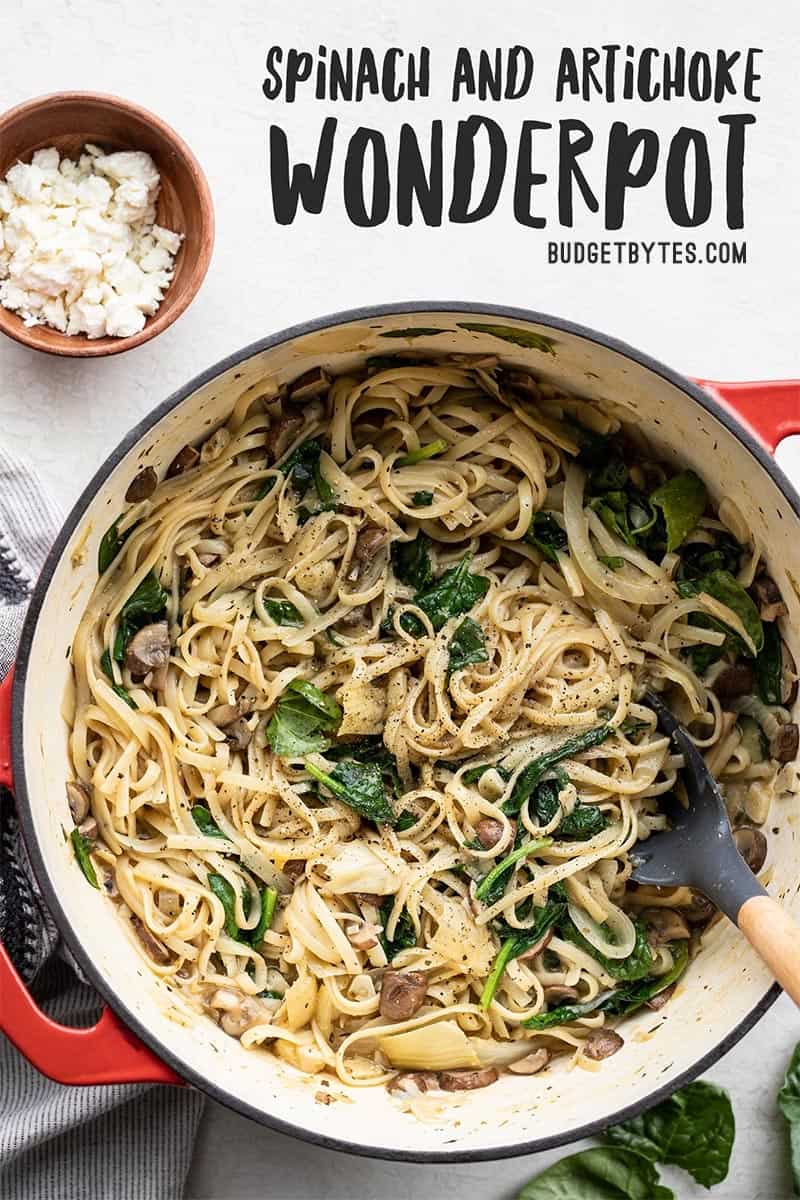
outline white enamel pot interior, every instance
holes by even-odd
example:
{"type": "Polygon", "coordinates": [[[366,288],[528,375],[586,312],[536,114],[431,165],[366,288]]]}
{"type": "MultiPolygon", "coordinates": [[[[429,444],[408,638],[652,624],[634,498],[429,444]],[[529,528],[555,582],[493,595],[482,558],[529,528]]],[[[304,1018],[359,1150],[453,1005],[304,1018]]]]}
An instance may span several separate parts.
{"type": "MultiPolygon", "coordinates": [[[[141,424],[103,465],[75,507],[49,559],[31,605],[17,667],[13,707],[14,776],[27,842],[44,894],[72,950],[106,1000],[133,1031],[184,1078],[240,1112],[288,1133],[349,1151],[414,1160],[469,1160],[525,1153],[570,1141],[639,1111],[705,1069],[748,1030],[779,994],[768,973],[729,922],[718,921],[673,999],[658,1014],[648,1010],[624,1024],[625,1048],[595,1070],[572,1068],[563,1060],[539,1077],[505,1077],[488,1089],[451,1097],[427,1122],[400,1112],[382,1089],[351,1089],[345,1102],[319,1103],[319,1078],[306,1079],[268,1053],[247,1051],[205,1017],[188,1020],[164,986],[152,977],[132,943],[122,934],[110,902],[87,886],[70,853],[64,833],[71,825],[63,788],[70,773],[62,705],[70,684],[69,646],[95,580],[98,540],[124,506],[124,491],[143,463],[163,469],[186,442],[205,438],[224,419],[243,389],[260,379],[289,380],[319,363],[337,374],[368,356],[401,351],[491,353],[580,395],[612,401],[640,424],[665,460],[693,468],[705,479],[715,500],[733,495],[768,557],[790,609],[787,627],[791,649],[798,660],[800,553],[799,499],[765,451],[703,392],[669,370],[609,338],[549,317],[517,310],[441,303],[358,310],[285,331],[234,355],[182,389],[141,424]],[[553,339],[552,354],[462,328],[463,323],[499,325],[553,339]],[[411,339],[382,336],[409,327],[443,330],[411,339]]],[[[780,801],[769,820],[780,832],[770,838],[771,891],[799,918],[797,829],[787,801],[780,801]]],[[[346,1092],[336,1081],[330,1091],[346,1092]]]]}

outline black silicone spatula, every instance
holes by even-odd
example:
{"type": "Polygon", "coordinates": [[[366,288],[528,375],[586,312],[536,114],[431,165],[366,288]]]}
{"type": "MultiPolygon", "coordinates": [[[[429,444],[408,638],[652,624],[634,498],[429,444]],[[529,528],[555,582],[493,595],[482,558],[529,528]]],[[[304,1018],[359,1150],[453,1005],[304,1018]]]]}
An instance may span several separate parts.
{"type": "Polygon", "coordinates": [[[685,809],[677,800],[665,809],[672,825],[668,831],[657,833],[635,847],[630,856],[634,866],[632,877],[637,883],[667,887],[690,886],[702,892],[736,924],[793,1000],[800,1005],[800,927],[761,885],[736,849],[721,792],[686,730],[657,696],[648,692],[644,701],[656,712],[660,729],[667,735],[684,758],[684,779],[689,805],[685,809]]]}

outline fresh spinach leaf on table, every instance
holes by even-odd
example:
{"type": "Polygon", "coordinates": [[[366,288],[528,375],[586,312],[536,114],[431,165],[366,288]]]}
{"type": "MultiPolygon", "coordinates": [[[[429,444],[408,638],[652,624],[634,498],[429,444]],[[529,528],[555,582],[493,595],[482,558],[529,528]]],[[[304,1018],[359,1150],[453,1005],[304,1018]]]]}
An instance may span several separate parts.
{"type": "Polygon", "coordinates": [[[778,1107],[789,1124],[790,1134],[791,1162],[795,1196],[800,1196],[800,1042],[795,1048],[785,1074],[784,1081],[777,1098],[778,1107]]]}
{"type": "Polygon", "coordinates": [[[582,1151],[562,1159],[546,1169],[524,1186],[518,1195],[517,1200],[675,1200],[674,1192],[659,1183],[658,1172],[650,1160],[634,1151],[621,1147],[609,1147],[603,1146],[582,1151]]]}
{"type": "Polygon", "coordinates": [[[637,1117],[609,1129],[605,1135],[611,1143],[635,1151],[654,1162],[675,1165],[687,1171],[698,1183],[709,1188],[721,1182],[727,1177],[735,1133],[735,1121],[730,1099],[723,1089],[704,1081],[696,1081],[678,1091],[668,1099],[637,1117]]]}

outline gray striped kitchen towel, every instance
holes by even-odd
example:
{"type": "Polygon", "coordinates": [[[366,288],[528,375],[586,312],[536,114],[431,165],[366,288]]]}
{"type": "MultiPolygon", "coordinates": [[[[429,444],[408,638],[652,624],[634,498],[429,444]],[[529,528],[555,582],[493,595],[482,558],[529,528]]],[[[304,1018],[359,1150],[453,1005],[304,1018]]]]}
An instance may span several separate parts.
{"type": "MultiPolygon", "coordinates": [[[[67,1088],[42,1077],[0,1034],[0,1199],[5,1200],[177,1200],[182,1194],[203,1105],[203,1096],[189,1088],[149,1085],[67,1088]]],[[[96,994],[77,974],[59,942],[58,932],[43,903],[27,863],[10,794],[0,791],[0,937],[40,1006],[54,1019],[68,1025],[87,1026],[96,1020],[100,1007],[96,994]]],[[[43,493],[30,468],[0,447],[0,677],[4,676],[13,659],[29,595],[59,523],[59,513],[43,493]]]]}

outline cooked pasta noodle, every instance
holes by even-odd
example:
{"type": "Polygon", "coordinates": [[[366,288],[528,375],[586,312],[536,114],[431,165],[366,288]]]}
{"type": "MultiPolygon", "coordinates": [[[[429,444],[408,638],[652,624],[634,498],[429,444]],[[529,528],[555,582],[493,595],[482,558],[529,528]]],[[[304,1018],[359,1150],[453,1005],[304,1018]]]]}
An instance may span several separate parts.
{"type": "Polygon", "coordinates": [[[418,1071],[417,1086],[468,1087],[492,1081],[497,1068],[538,1070],[557,1052],[602,1058],[622,1044],[608,1023],[646,1002],[659,1005],[693,953],[710,906],[686,888],[664,893],[631,884],[631,847],[667,825],[663,799],[680,795],[680,762],[644,700],[646,687],[662,692],[704,751],[737,819],[765,821],[795,729],[786,708],[792,665],[778,661],[778,695],[759,698],[753,680],[782,642],[758,613],[761,555],[730,499],[714,513],[697,477],[665,469],[609,415],[485,357],[421,361],[399,358],[331,379],[318,369],[279,390],[251,387],[198,451],[185,447],[160,480],[146,467],[128,489],[129,506],[102,541],[100,577],[72,645],[77,704],[71,733],[73,844],[88,879],[100,881],[149,967],[249,1048],[266,1048],[305,1072],[332,1071],[354,1087],[396,1081],[397,1071],[418,1071]]]}

